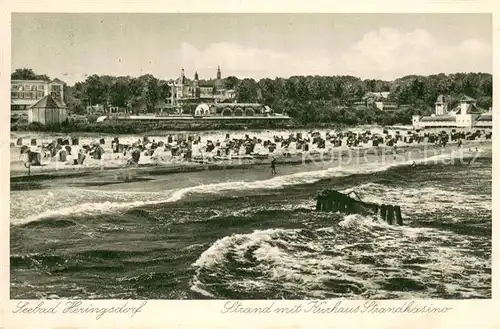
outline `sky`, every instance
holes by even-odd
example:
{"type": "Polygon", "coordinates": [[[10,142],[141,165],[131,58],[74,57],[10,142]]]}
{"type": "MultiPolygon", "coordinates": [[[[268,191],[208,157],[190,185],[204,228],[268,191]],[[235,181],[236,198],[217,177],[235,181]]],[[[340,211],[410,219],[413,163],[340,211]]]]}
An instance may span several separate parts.
{"type": "Polygon", "coordinates": [[[196,70],[201,79],[213,79],[220,64],[223,76],[262,78],[288,77],[294,75],[351,75],[363,78],[390,80],[410,74],[427,75],[441,73],[472,72],[492,72],[492,20],[490,14],[204,14],[108,14],[92,13],[86,14],[14,13],[12,17],[12,72],[17,68],[31,68],[37,73],[60,79],[71,85],[93,74],[138,76],[149,73],[161,79],[178,78],[182,67],[191,79],[196,70]]]}

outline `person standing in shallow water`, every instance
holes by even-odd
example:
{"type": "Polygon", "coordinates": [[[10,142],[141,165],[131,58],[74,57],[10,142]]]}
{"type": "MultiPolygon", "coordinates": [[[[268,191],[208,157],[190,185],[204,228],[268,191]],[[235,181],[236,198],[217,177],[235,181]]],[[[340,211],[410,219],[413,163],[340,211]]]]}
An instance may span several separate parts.
{"type": "Polygon", "coordinates": [[[272,175],[276,175],[276,160],[274,157],[271,162],[271,171],[272,175]]]}

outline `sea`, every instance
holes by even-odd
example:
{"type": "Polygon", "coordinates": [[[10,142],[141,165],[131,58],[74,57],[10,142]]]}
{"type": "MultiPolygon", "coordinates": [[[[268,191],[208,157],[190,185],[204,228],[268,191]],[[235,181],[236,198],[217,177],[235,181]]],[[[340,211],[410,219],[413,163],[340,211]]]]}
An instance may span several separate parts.
{"type": "Polygon", "coordinates": [[[492,153],[481,153],[471,162],[420,161],[416,164],[403,161],[384,165],[369,163],[330,167],[326,164],[278,165],[276,176],[271,175],[268,165],[249,168],[154,175],[145,180],[102,185],[84,177],[55,178],[38,189],[12,190],[10,208],[10,295],[12,299],[328,299],[336,298],[355,299],[491,299],[492,229],[492,153]],[[353,214],[315,212],[315,195],[326,187],[345,192],[355,191],[364,201],[401,205],[404,226],[390,225],[375,217],[353,214]]]}

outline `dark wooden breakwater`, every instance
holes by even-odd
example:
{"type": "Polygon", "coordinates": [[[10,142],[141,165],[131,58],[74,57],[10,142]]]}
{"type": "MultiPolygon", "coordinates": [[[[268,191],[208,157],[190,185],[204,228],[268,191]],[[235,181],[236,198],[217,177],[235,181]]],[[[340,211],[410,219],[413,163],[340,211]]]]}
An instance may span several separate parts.
{"type": "Polygon", "coordinates": [[[329,212],[337,212],[349,214],[374,215],[378,216],[389,224],[403,225],[403,223],[400,206],[384,204],[380,205],[375,203],[364,202],[360,200],[359,196],[354,192],[346,194],[330,189],[326,189],[318,194],[316,198],[316,211],[329,212]]]}

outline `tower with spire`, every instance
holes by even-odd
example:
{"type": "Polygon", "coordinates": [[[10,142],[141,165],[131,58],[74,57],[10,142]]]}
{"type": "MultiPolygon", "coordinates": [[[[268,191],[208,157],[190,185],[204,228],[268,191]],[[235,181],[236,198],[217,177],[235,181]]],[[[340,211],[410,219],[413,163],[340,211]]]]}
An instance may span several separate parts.
{"type": "Polygon", "coordinates": [[[192,102],[198,102],[202,101],[216,103],[227,98],[233,99],[234,97],[232,92],[229,96],[226,92],[224,81],[222,78],[221,68],[218,64],[215,79],[213,77],[208,80],[200,79],[198,72],[196,70],[193,75],[193,79],[187,78],[185,69],[181,69],[180,77],[169,83],[171,87],[171,104],[176,105],[180,105],[192,102]]]}
{"type": "Polygon", "coordinates": [[[216,78],[213,89],[213,93],[215,97],[215,102],[217,102],[217,99],[216,94],[217,96],[220,91],[221,89],[222,80],[221,82],[221,72],[220,65],[218,65],[216,78]]]}
{"type": "Polygon", "coordinates": [[[199,78],[197,71],[196,70],[194,75],[193,90],[193,96],[199,98],[200,96],[199,78]]]}
{"type": "Polygon", "coordinates": [[[184,68],[181,69],[180,83],[182,86],[185,82],[185,72],[184,68]]]}

